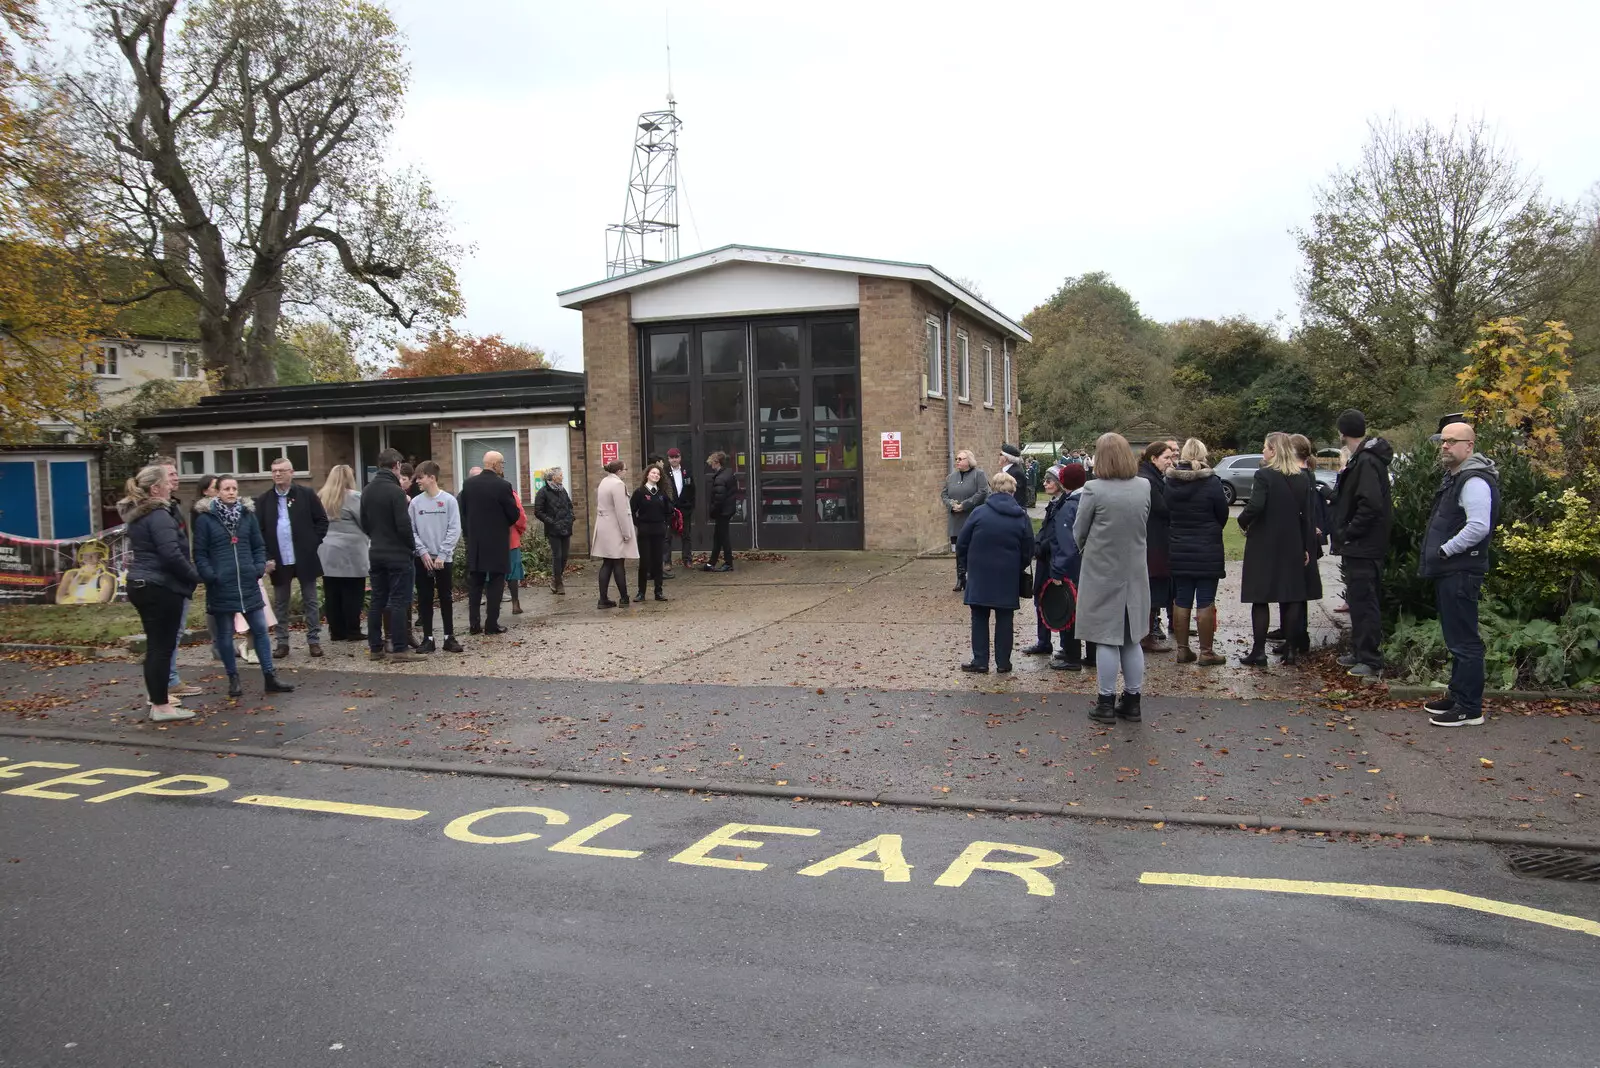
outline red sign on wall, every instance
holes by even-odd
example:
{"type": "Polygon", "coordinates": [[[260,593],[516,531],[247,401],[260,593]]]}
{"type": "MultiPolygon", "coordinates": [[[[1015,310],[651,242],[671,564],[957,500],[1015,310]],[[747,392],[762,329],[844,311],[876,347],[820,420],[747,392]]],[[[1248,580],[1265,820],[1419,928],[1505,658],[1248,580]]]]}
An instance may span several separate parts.
{"type": "Polygon", "coordinates": [[[601,442],[602,462],[602,467],[620,459],[620,442],[601,442]]]}
{"type": "Polygon", "coordinates": [[[901,451],[901,432],[882,432],[881,437],[881,460],[898,460],[902,458],[901,451]]]}

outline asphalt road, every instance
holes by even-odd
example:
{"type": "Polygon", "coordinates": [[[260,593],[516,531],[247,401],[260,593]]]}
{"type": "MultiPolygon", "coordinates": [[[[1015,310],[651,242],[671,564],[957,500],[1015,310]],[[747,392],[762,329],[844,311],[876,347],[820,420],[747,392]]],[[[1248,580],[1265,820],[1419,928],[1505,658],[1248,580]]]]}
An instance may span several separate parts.
{"type": "Polygon", "coordinates": [[[550,785],[0,738],[0,1066],[201,1066],[922,1065],[1541,1065],[1600,1065],[1600,888],[1516,877],[1490,847],[1106,826],[1080,822],[550,785]],[[1489,899],[1488,913],[1445,903],[1326,896],[1329,883],[1440,889],[1489,899]],[[1291,881],[1237,888],[1193,884],[1198,876],[1291,881]],[[86,775],[97,782],[39,784],[101,767],[156,774],[86,775]]]}

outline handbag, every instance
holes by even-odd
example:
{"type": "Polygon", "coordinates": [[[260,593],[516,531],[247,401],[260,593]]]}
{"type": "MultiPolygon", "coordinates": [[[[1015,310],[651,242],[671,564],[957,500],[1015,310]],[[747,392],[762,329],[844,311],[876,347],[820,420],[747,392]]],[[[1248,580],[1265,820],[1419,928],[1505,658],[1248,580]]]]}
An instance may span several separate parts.
{"type": "Polygon", "coordinates": [[[1025,568],[1020,572],[1018,593],[1019,597],[1027,598],[1031,599],[1033,595],[1033,580],[1031,571],[1025,568]]]}

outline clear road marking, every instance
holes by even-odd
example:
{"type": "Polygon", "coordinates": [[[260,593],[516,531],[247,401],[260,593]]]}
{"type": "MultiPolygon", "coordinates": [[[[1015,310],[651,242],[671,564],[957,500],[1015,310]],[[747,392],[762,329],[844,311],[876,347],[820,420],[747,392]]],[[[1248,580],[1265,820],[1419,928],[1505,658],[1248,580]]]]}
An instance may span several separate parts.
{"type": "Polygon", "coordinates": [[[369,805],[272,795],[252,795],[235,799],[237,803],[279,808],[398,820],[415,820],[428,815],[428,810],[423,810],[369,805]]]}
{"type": "Polygon", "coordinates": [[[1260,878],[1213,876],[1180,873],[1146,872],[1140,875],[1140,884],[1246,890],[1445,905],[1522,920],[1600,937],[1600,922],[1573,916],[1446,890],[1364,884],[1260,878]]]}

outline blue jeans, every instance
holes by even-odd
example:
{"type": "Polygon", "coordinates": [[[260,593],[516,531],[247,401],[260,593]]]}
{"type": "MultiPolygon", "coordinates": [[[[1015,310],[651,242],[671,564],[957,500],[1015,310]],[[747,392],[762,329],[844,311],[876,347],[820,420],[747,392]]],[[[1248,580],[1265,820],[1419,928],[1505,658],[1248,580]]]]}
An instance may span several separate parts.
{"type": "Polygon", "coordinates": [[[382,651],[385,629],[383,624],[386,619],[393,650],[398,653],[407,651],[411,633],[408,618],[415,575],[414,566],[408,558],[404,563],[388,563],[371,560],[369,567],[371,594],[369,605],[368,631],[369,649],[375,652],[382,651]]]}
{"type": "Polygon", "coordinates": [[[1452,658],[1449,694],[1454,698],[1458,710],[1476,714],[1481,713],[1485,676],[1485,647],[1479,633],[1479,604],[1484,576],[1467,573],[1451,573],[1436,579],[1436,600],[1443,638],[1452,658]]]}
{"type": "Polygon", "coordinates": [[[187,617],[192,603],[191,598],[184,598],[180,615],[174,647],[170,663],[169,678],[169,688],[174,688],[180,685],[181,681],[178,670],[178,649],[185,633],[187,617]]]}
{"type": "MultiPolygon", "coordinates": [[[[213,629],[213,643],[227,674],[233,676],[239,674],[233,639],[233,613],[208,613],[213,629]]],[[[274,673],[271,655],[271,636],[266,620],[264,609],[258,609],[244,613],[263,674],[270,675],[274,673]]]]}
{"type": "Polygon", "coordinates": [[[1174,599],[1176,607],[1187,609],[1203,609],[1214,605],[1220,580],[1215,578],[1200,578],[1177,576],[1172,579],[1174,587],[1174,599]]]}

